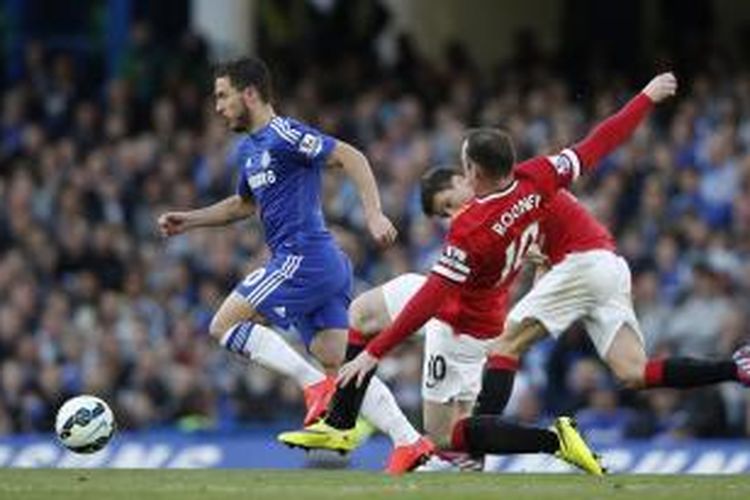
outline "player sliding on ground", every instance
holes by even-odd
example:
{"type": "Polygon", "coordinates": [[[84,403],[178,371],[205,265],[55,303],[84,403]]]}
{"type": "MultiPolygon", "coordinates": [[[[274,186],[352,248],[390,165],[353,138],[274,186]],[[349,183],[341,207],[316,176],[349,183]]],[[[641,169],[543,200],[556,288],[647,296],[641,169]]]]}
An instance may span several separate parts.
{"type": "MultiPolygon", "coordinates": [[[[284,436],[286,443],[328,448],[346,441],[363,394],[380,358],[433,317],[443,320],[457,332],[481,339],[499,336],[504,324],[508,290],[520,269],[526,253],[539,236],[539,223],[549,202],[584,170],[593,168],[598,161],[627,139],[646,116],[654,103],[662,101],[676,92],[676,80],[672,74],[663,74],[655,78],[619,112],[602,123],[580,143],[552,157],[538,157],[515,166],[515,154],[508,134],[492,129],[478,129],[469,132],[462,146],[462,164],[475,196],[453,219],[442,255],[424,284],[404,308],[391,326],[369,341],[350,332],[350,344],[358,344],[361,352],[341,369],[338,380],[341,385],[332,401],[333,405],[326,419],[302,431],[284,436]]],[[[526,427],[506,422],[495,414],[481,414],[458,421],[452,429],[452,449],[478,455],[490,453],[527,453],[538,452],[554,454],[590,473],[599,475],[603,473],[601,466],[567,417],[556,418],[553,430],[526,427]]],[[[479,399],[479,412],[483,411],[484,401],[479,399]]]]}
{"type": "MultiPolygon", "coordinates": [[[[309,350],[329,372],[335,372],[344,358],[351,288],[351,264],[325,226],[320,199],[322,168],[341,168],[358,188],[369,231],[377,243],[386,246],[395,240],[396,230],[381,210],[379,195],[368,161],[357,149],[298,121],[276,115],[273,107],[270,75],[264,63],[258,59],[248,58],[220,65],[215,72],[214,91],[217,111],[231,130],[244,134],[238,154],[239,181],[236,194],[206,208],[162,214],[158,222],[164,236],[173,236],[196,228],[226,225],[259,214],[272,256],[267,263],[249,274],[223,302],[210,324],[210,334],[225,349],[295,379],[304,390],[307,408],[306,423],[314,422],[325,409],[334,391],[334,381],[312,365],[286,343],[268,324],[284,328],[295,326],[309,350]]],[[[391,393],[383,383],[376,380],[368,392],[362,410],[369,422],[389,435],[398,449],[422,445],[421,437],[399,410],[391,393]]]]}
{"type": "MultiPolygon", "coordinates": [[[[490,413],[489,401],[478,407],[474,405],[481,388],[483,367],[495,339],[478,339],[465,334],[457,334],[449,324],[439,318],[431,318],[421,329],[424,333],[423,375],[421,389],[423,404],[424,432],[443,450],[450,450],[451,431],[456,422],[474,413],[490,413]]],[[[546,249],[558,260],[578,252],[603,248],[611,248],[613,241],[608,231],[566,190],[561,190],[550,202],[540,223],[540,232],[546,249]]],[[[358,296],[350,306],[350,325],[369,338],[389,326],[426,280],[426,276],[408,272],[358,296]]],[[[428,217],[452,218],[473,196],[473,192],[465,176],[453,169],[439,168],[428,171],[422,178],[420,187],[423,211],[428,217]]],[[[481,463],[461,455],[439,454],[450,458],[462,467],[479,467],[481,463]]],[[[452,464],[439,460],[432,460],[428,467],[453,468],[452,464]]],[[[549,259],[544,259],[544,269],[549,265],[549,259]]]]}

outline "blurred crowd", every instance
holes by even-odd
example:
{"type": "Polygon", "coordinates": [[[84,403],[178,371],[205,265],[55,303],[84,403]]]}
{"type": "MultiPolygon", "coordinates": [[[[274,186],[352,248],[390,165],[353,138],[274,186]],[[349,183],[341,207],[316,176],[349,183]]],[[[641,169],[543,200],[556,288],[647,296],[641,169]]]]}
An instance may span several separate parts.
{"type": "MultiPolygon", "coordinates": [[[[112,403],[121,427],[139,429],[173,425],[185,429],[228,428],[302,417],[301,391],[291,382],[230,357],[208,339],[206,326],[226,292],[267,256],[257,220],[164,240],[158,236],[154,220],[164,210],[206,206],[235,189],[234,147],[238,141],[213,114],[208,49],[198,36],[187,34],[170,48],[156,43],[147,25],[135,24],[128,51],[116,77],[97,83],[74,57],[33,42],[26,47],[24,78],[2,89],[0,128],[0,434],[49,430],[59,402],[76,393],[95,393],[112,403]]],[[[463,130],[470,125],[503,126],[515,137],[520,159],[554,151],[579,139],[595,123],[612,112],[647,80],[595,73],[575,81],[559,76],[542,56],[508,60],[493,71],[481,71],[459,45],[448,47],[443,59],[427,62],[406,38],[400,38],[391,57],[377,65],[359,53],[344,54],[329,66],[316,66],[310,58],[280,63],[273,58],[279,111],[310,122],[362,148],[373,166],[386,212],[396,221],[401,234],[397,245],[385,251],[376,250],[367,239],[356,189],[338,172],[327,172],[324,182],[325,211],[335,233],[354,263],[358,292],[409,270],[427,270],[439,251],[445,226],[421,215],[417,179],[430,166],[456,166],[463,130]]],[[[701,72],[682,82],[679,98],[662,109],[590,177],[576,187],[576,194],[616,234],[620,250],[634,269],[634,298],[651,354],[727,357],[748,338],[750,287],[750,74],[701,72]]],[[[525,359],[509,410],[513,418],[529,423],[562,411],[577,414],[581,425],[603,442],[627,437],[682,438],[750,435],[750,396],[733,384],[692,391],[652,390],[638,395],[620,390],[599,361],[583,330],[575,325],[559,342],[540,343],[525,359]]],[[[404,408],[417,420],[420,406],[421,341],[417,339],[380,367],[404,408]]]]}

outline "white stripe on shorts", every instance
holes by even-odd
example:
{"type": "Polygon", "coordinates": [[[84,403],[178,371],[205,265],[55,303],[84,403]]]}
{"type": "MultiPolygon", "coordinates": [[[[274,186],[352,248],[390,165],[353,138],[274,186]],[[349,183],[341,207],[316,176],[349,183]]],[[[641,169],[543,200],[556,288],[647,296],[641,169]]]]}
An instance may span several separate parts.
{"type": "Polygon", "coordinates": [[[250,304],[256,307],[274,291],[285,281],[291,278],[299,267],[302,260],[302,256],[293,255],[288,257],[280,269],[271,274],[248,298],[250,304]]]}

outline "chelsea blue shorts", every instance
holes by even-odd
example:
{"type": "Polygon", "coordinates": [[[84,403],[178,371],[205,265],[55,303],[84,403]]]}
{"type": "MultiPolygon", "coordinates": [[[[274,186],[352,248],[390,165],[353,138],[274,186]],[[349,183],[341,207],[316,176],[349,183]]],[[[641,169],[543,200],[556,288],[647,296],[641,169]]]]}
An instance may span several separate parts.
{"type": "Polygon", "coordinates": [[[296,254],[288,253],[274,255],[266,265],[253,271],[239,284],[235,287],[234,292],[242,297],[272,324],[284,329],[293,327],[298,331],[307,348],[318,331],[329,329],[348,329],[348,308],[351,301],[352,287],[352,271],[349,259],[340,249],[336,248],[315,254],[296,254]]]}

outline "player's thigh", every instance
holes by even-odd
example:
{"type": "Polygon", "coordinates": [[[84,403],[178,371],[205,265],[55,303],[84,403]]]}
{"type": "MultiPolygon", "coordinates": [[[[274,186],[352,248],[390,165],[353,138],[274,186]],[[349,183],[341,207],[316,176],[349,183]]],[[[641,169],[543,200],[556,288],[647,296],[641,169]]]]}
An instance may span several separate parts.
{"type": "Polygon", "coordinates": [[[294,323],[306,346],[313,355],[323,366],[327,372],[332,373],[338,369],[344,360],[347,345],[349,296],[347,292],[343,291],[340,293],[331,295],[326,301],[317,308],[310,312],[297,318],[294,323]]]}
{"type": "Polygon", "coordinates": [[[423,285],[426,281],[426,277],[420,274],[414,273],[405,273],[385,283],[381,286],[383,298],[389,324],[394,318],[398,316],[409,301],[423,285]]]}
{"type": "Polygon", "coordinates": [[[358,296],[352,303],[349,310],[350,325],[358,330],[366,336],[373,336],[391,324],[393,320],[400,312],[408,301],[424,283],[426,277],[415,273],[406,273],[391,280],[358,296]]]}
{"type": "Polygon", "coordinates": [[[217,340],[220,340],[227,330],[236,324],[243,321],[251,321],[264,324],[266,323],[265,318],[239,294],[233,292],[227,296],[213,317],[209,327],[209,334],[217,340]]]}
{"type": "Polygon", "coordinates": [[[465,335],[455,335],[451,327],[441,321],[432,319],[425,327],[422,391],[423,400],[438,403],[457,401],[473,403],[481,388],[482,371],[488,351],[489,341],[476,339],[465,335]]]}
{"type": "Polygon", "coordinates": [[[361,294],[353,300],[349,310],[349,322],[352,327],[357,329],[366,336],[370,336],[376,334],[383,329],[390,325],[391,321],[385,299],[384,288],[381,286],[369,290],[361,294]]]}
{"type": "Polygon", "coordinates": [[[519,357],[529,349],[534,344],[548,335],[547,330],[543,323],[534,318],[526,317],[519,322],[508,322],[502,334],[491,341],[488,347],[488,354],[495,355],[519,357]]]}
{"type": "Polygon", "coordinates": [[[606,286],[602,283],[602,296],[606,291],[606,297],[599,301],[584,319],[584,325],[590,338],[601,358],[608,362],[617,376],[625,381],[632,379],[632,372],[645,365],[645,353],[643,337],[633,306],[630,271],[625,259],[612,255],[607,264],[608,271],[599,281],[606,282],[606,286]]]}
{"type": "Polygon", "coordinates": [[[596,300],[590,290],[590,284],[585,273],[581,272],[581,266],[578,260],[570,256],[562,262],[552,267],[511,310],[508,316],[501,342],[514,340],[521,334],[530,334],[535,332],[537,327],[530,331],[529,327],[537,322],[543,326],[545,331],[557,339],[573,322],[582,317],[594,306],[596,300]]]}
{"type": "Polygon", "coordinates": [[[627,322],[623,322],[615,333],[604,359],[618,380],[626,386],[635,389],[642,388],[645,383],[644,373],[647,362],[643,339],[637,326],[627,322]]]}

